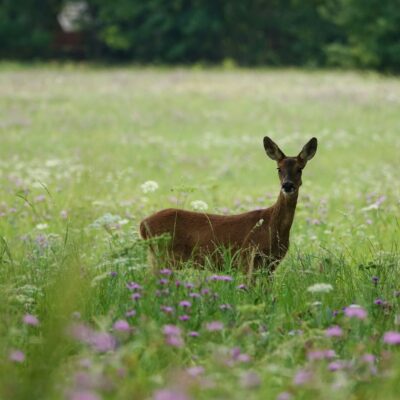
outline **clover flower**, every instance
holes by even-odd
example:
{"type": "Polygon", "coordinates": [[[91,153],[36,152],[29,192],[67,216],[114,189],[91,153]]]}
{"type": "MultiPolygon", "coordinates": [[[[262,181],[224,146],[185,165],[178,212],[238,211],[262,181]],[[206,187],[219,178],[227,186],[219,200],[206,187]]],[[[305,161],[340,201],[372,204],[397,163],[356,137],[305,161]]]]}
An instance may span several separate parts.
{"type": "Polygon", "coordinates": [[[205,202],[201,200],[195,200],[190,203],[190,204],[193,209],[197,211],[206,211],[208,208],[208,204],[205,202]]]}
{"type": "Polygon", "coordinates": [[[312,285],[307,288],[307,291],[311,293],[327,293],[334,289],[333,288],[331,284],[321,283],[317,283],[313,285],[312,285]]]}
{"type": "Polygon", "coordinates": [[[25,314],[23,318],[23,322],[27,325],[35,326],[39,325],[39,321],[37,317],[33,315],[29,314],[25,314]]]}
{"type": "Polygon", "coordinates": [[[25,355],[22,351],[18,350],[14,350],[10,352],[9,356],[9,360],[13,362],[20,363],[22,363],[25,359],[25,355]]]}

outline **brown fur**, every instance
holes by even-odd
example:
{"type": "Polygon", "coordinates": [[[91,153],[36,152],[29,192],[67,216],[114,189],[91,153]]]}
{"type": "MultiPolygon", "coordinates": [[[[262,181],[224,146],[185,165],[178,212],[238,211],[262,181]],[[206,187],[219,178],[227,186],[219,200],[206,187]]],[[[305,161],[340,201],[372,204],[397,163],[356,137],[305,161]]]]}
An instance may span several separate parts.
{"type": "Polygon", "coordinates": [[[312,139],[297,157],[286,157],[276,145],[267,137],[263,142],[268,156],[277,161],[279,176],[282,185],[289,182],[295,189],[286,195],[282,189],[275,204],[268,208],[248,212],[236,215],[226,216],[194,212],[178,209],[167,209],[157,212],[143,220],[140,225],[140,233],[143,239],[148,239],[166,234],[170,236],[167,252],[170,260],[174,263],[188,260],[192,258],[201,264],[205,256],[214,254],[221,248],[229,248],[233,254],[240,254],[241,262],[245,256],[248,263],[251,258],[249,269],[257,268],[263,265],[273,271],[285,255],[289,247],[289,236],[294,217],[298,195],[298,190],[301,185],[301,171],[308,160],[312,158],[316,150],[316,140],[312,139]]]}

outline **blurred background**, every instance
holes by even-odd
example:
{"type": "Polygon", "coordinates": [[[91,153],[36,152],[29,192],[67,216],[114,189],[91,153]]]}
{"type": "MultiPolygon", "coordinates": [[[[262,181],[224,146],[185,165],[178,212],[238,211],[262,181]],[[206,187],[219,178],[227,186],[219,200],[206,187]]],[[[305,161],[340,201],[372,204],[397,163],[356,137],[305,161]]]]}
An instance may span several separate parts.
{"type": "Polygon", "coordinates": [[[400,0],[234,0],[229,1],[213,0],[78,0],[0,0],[0,55],[1,59],[26,60],[65,59],[162,64],[219,64],[251,66],[269,65],[278,66],[290,66],[364,68],[388,72],[400,72],[400,0]]]}

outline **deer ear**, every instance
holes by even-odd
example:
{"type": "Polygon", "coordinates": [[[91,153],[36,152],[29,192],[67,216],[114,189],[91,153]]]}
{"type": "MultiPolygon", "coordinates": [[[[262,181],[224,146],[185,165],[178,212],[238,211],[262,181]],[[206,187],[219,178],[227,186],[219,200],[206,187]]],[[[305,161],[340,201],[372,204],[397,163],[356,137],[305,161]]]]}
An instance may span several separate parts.
{"type": "Polygon", "coordinates": [[[285,155],[273,141],[268,137],[264,137],[263,141],[265,150],[267,155],[272,159],[276,161],[279,161],[286,157],[285,156],[285,155]]]}
{"type": "Polygon", "coordinates": [[[301,152],[299,153],[298,158],[306,162],[312,159],[314,156],[317,150],[317,144],[318,144],[317,140],[314,136],[303,148],[301,152]]]}

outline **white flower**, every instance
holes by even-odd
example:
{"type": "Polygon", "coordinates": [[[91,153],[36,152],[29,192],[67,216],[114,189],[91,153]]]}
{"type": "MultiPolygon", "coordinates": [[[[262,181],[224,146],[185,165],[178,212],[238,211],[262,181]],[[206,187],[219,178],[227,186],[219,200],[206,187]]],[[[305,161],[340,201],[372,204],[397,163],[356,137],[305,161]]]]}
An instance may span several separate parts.
{"type": "Polygon", "coordinates": [[[140,186],[144,194],[145,193],[155,192],[159,187],[158,183],[154,181],[150,180],[145,182],[140,186]]]}
{"type": "Polygon", "coordinates": [[[41,223],[36,225],[36,229],[40,230],[44,230],[48,228],[48,224],[46,223],[41,223]]]}
{"type": "Polygon", "coordinates": [[[125,225],[129,223],[129,220],[127,219],[122,219],[117,223],[120,225],[125,225]]]}
{"type": "Polygon", "coordinates": [[[208,204],[201,200],[195,200],[190,203],[192,208],[197,211],[206,211],[208,208],[208,204]]]}
{"type": "Polygon", "coordinates": [[[307,290],[308,292],[315,293],[327,293],[334,289],[333,288],[331,284],[321,283],[317,283],[313,285],[308,287],[307,290]]]}

